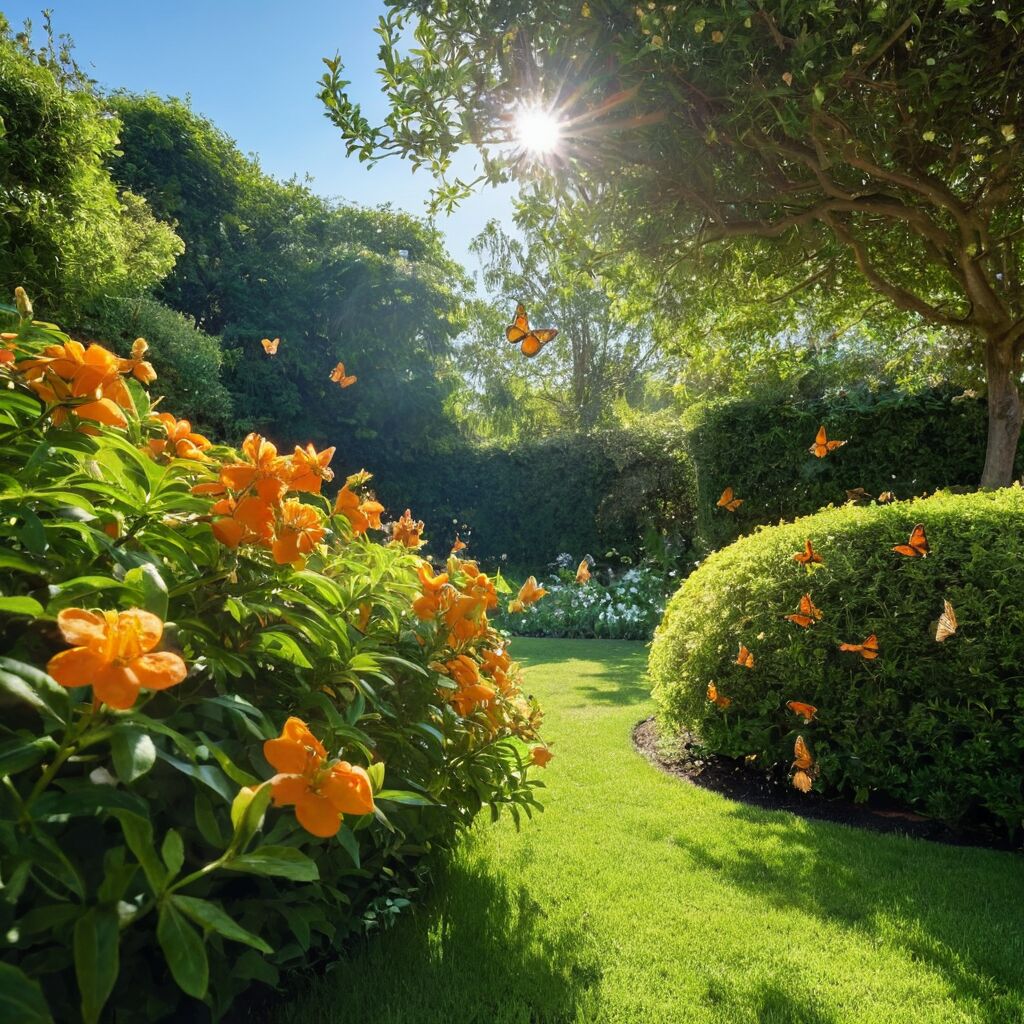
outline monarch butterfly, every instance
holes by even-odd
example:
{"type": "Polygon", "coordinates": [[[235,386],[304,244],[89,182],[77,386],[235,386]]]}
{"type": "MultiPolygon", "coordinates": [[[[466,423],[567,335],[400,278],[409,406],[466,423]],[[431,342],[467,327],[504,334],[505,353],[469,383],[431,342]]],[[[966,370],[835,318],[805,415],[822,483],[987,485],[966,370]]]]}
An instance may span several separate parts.
{"type": "Polygon", "coordinates": [[[813,781],[817,774],[817,766],[802,736],[797,735],[794,746],[794,760],[791,765],[795,770],[792,779],[792,785],[801,792],[806,793],[811,791],[813,787],[813,781]]]}
{"type": "Polygon", "coordinates": [[[797,701],[788,701],[786,707],[795,714],[802,717],[804,720],[805,724],[809,724],[816,714],[817,708],[813,705],[797,701]]]}
{"type": "Polygon", "coordinates": [[[461,540],[458,534],[456,534],[455,540],[450,552],[451,556],[457,554],[466,548],[467,544],[461,540]]]}
{"type": "Polygon", "coordinates": [[[748,669],[753,669],[755,664],[755,660],[754,656],[745,645],[740,644],[738,654],[736,660],[736,664],[740,665],[748,669]]]}
{"type": "Polygon", "coordinates": [[[939,618],[935,636],[936,641],[942,642],[943,641],[957,632],[958,624],[954,609],[952,605],[949,601],[944,599],[944,608],[942,613],[939,618]]]}
{"type": "Polygon", "coordinates": [[[823,564],[824,560],[813,548],[811,540],[808,538],[805,542],[805,548],[803,552],[798,552],[793,555],[793,559],[799,563],[805,565],[813,563],[819,563],[823,564]]]}
{"type": "Polygon", "coordinates": [[[577,570],[575,579],[578,584],[586,584],[591,578],[588,561],[585,557],[579,564],[577,570]]]}
{"type": "Polygon", "coordinates": [[[907,557],[926,557],[930,550],[925,530],[923,524],[918,524],[914,527],[907,543],[893,546],[892,550],[907,557]]]}
{"type": "Polygon", "coordinates": [[[338,384],[340,388],[344,389],[350,386],[356,382],[358,378],[354,375],[347,375],[345,369],[344,362],[339,362],[331,372],[329,376],[331,381],[338,384]]]}
{"type": "Polygon", "coordinates": [[[707,688],[707,699],[723,710],[732,704],[732,699],[718,693],[715,683],[711,681],[707,688]]]}
{"type": "Polygon", "coordinates": [[[800,600],[798,612],[783,617],[802,628],[806,628],[812,625],[823,617],[823,613],[813,604],[809,594],[804,594],[800,600]]]}
{"type": "Polygon", "coordinates": [[[833,451],[845,445],[847,441],[832,440],[828,440],[825,427],[821,425],[818,430],[815,441],[809,448],[810,453],[819,458],[823,458],[833,451]]]}
{"type": "Polygon", "coordinates": [[[521,343],[521,351],[524,356],[532,358],[538,354],[547,343],[554,339],[558,332],[556,328],[534,329],[530,328],[525,309],[522,303],[518,303],[513,323],[506,327],[506,337],[509,342],[515,344],[521,343]]]}
{"type": "Polygon", "coordinates": [[[733,487],[726,487],[722,494],[716,503],[716,507],[724,508],[730,512],[735,512],[745,499],[734,498],[733,487]]]}
{"type": "Polygon", "coordinates": [[[838,646],[841,651],[859,653],[865,660],[875,660],[879,655],[879,646],[877,636],[874,633],[865,639],[862,644],[856,644],[842,643],[838,646]]]}
{"type": "Polygon", "coordinates": [[[280,343],[280,338],[276,337],[272,340],[265,338],[261,339],[261,344],[266,354],[272,356],[276,356],[280,343]]]}
{"type": "Polygon", "coordinates": [[[869,501],[873,497],[862,487],[858,487],[853,489],[847,489],[846,493],[848,501],[856,503],[869,501]]]}

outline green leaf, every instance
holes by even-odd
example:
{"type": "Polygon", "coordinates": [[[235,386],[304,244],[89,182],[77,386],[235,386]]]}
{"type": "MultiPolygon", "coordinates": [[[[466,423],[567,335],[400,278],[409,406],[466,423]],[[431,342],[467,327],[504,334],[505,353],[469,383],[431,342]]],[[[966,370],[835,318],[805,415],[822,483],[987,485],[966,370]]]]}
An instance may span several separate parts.
{"type": "Polygon", "coordinates": [[[38,575],[44,571],[37,565],[26,558],[11,552],[0,552],[0,569],[10,570],[38,575]]]}
{"type": "Polygon", "coordinates": [[[157,937],[172,976],[181,989],[195,998],[202,999],[206,993],[209,976],[209,967],[203,938],[177,908],[174,901],[165,900],[160,903],[157,930],[157,937]]]}
{"type": "Polygon", "coordinates": [[[124,582],[138,593],[143,608],[165,621],[167,617],[169,599],[167,586],[161,575],[153,565],[147,563],[129,570],[125,575],[124,582]]]}
{"type": "Polygon", "coordinates": [[[67,690],[62,687],[47,674],[34,667],[10,658],[0,657],[0,688],[31,705],[41,712],[47,712],[61,723],[66,723],[70,710],[70,698],[67,690]]]}
{"type": "Polygon", "coordinates": [[[160,893],[165,886],[165,871],[154,846],[152,827],[149,821],[134,814],[114,809],[113,814],[120,821],[127,844],[141,865],[154,894],[160,893]]]}
{"type": "Polygon", "coordinates": [[[404,805],[425,807],[430,806],[439,806],[438,802],[416,792],[397,790],[382,790],[374,796],[376,801],[388,801],[404,805]]]}
{"type": "Polygon", "coordinates": [[[386,768],[384,762],[375,762],[366,768],[374,793],[378,792],[382,789],[384,781],[386,768]]]}
{"type": "Polygon", "coordinates": [[[204,840],[212,846],[219,849],[226,844],[209,797],[203,792],[197,792],[194,801],[194,815],[197,827],[204,840]]]}
{"type": "Polygon", "coordinates": [[[53,1020],[37,982],[29,978],[20,970],[12,965],[0,963],[0,1020],[25,1024],[53,1024],[53,1020]]]}
{"type": "Polygon", "coordinates": [[[235,788],[218,768],[212,765],[196,765],[178,758],[163,750],[158,748],[157,755],[160,759],[171,765],[184,774],[193,778],[203,783],[216,792],[229,804],[235,797],[235,788]]]}
{"type": "Polygon", "coordinates": [[[31,598],[23,596],[14,596],[12,597],[0,597],[0,614],[16,615],[34,617],[42,616],[44,612],[43,606],[37,601],[31,598]]]}
{"type": "Polygon", "coordinates": [[[92,908],[79,918],[74,928],[73,941],[75,972],[81,997],[81,1011],[84,1024],[96,1024],[116,981],[119,970],[119,925],[117,911],[113,906],[92,908]]]}
{"type": "Polygon", "coordinates": [[[46,792],[31,806],[32,817],[38,820],[91,815],[101,810],[123,811],[144,819],[149,812],[146,802],[134,794],[118,789],[111,785],[87,784],[66,792],[54,791],[46,792]]]}
{"type": "Polygon", "coordinates": [[[272,789],[268,784],[255,788],[243,787],[232,802],[231,819],[234,830],[233,841],[237,849],[243,850],[262,824],[263,818],[272,796],[272,789]]]}
{"type": "Polygon", "coordinates": [[[166,832],[161,848],[161,857],[168,871],[168,879],[173,879],[180,871],[184,862],[184,845],[180,834],[173,828],[166,832]]]}
{"type": "Polygon", "coordinates": [[[127,783],[132,782],[149,772],[156,760],[156,747],[148,733],[134,725],[119,725],[113,732],[111,739],[111,748],[115,770],[118,778],[127,783]]]}
{"type": "Polygon", "coordinates": [[[56,749],[56,743],[48,737],[30,741],[17,737],[0,742],[0,775],[12,775],[32,767],[42,761],[46,753],[56,749]]]}
{"type": "Polygon", "coordinates": [[[357,869],[361,868],[361,859],[358,840],[356,836],[348,826],[343,825],[337,834],[337,838],[340,844],[349,854],[354,864],[357,869]]]}
{"type": "Polygon", "coordinates": [[[231,870],[275,877],[283,877],[295,881],[314,881],[319,879],[319,873],[316,863],[300,851],[293,847],[273,846],[265,846],[239,856],[226,863],[225,867],[231,870]]]}
{"type": "Polygon", "coordinates": [[[191,919],[204,928],[214,931],[228,939],[246,944],[266,954],[272,953],[273,949],[263,940],[239,925],[218,905],[210,901],[183,895],[176,895],[171,898],[176,906],[191,919]]]}

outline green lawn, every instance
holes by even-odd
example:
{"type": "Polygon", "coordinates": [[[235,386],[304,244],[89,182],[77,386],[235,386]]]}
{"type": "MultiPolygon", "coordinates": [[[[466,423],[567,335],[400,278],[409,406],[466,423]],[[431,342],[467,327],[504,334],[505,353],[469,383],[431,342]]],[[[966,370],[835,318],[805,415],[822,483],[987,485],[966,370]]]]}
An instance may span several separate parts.
{"type": "Polygon", "coordinates": [[[555,1022],[827,1024],[1024,1021],[1024,859],[1018,856],[872,834],[741,806],[661,774],[631,749],[630,726],[650,712],[643,646],[624,642],[519,639],[514,650],[527,663],[529,688],[543,700],[556,757],[546,771],[545,812],[517,833],[510,821],[481,825],[439,882],[433,902],[313,985],[275,1018],[276,1024],[326,1022],[369,1024],[551,1024],[555,1022]]]}

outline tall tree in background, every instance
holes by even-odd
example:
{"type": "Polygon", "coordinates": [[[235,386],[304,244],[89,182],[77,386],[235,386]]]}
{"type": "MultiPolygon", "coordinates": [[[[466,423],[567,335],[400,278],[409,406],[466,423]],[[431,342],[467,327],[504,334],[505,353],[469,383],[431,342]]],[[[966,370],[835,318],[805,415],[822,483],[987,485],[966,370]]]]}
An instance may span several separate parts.
{"type": "Polygon", "coordinates": [[[406,458],[455,432],[443,408],[457,379],[451,367],[452,341],[465,325],[463,291],[469,287],[463,271],[446,255],[439,234],[416,217],[388,209],[365,209],[324,200],[299,181],[280,182],[265,174],[254,160],[241,154],[231,139],[182,101],[120,94],[112,99],[123,122],[121,156],[112,169],[121,182],[147,197],[159,214],[176,222],[187,250],[160,292],[164,301],[222,337],[226,353],[226,382],[234,398],[237,431],[266,428],[283,441],[311,439],[320,444],[340,443],[340,464],[349,467],[406,458]],[[328,376],[338,360],[359,380],[343,392],[328,376]],[[282,338],[277,356],[268,358],[259,344],[263,336],[282,338]]]}
{"type": "Polygon", "coordinates": [[[470,340],[459,349],[459,368],[471,382],[464,400],[464,412],[475,411],[496,427],[499,435],[532,437],[561,430],[587,430],[614,422],[617,402],[639,405],[647,395],[659,366],[660,325],[648,292],[633,282],[628,290],[613,276],[600,277],[565,249],[566,221],[557,218],[545,226],[526,230],[521,238],[510,237],[493,220],[470,246],[483,262],[483,283],[489,295],[503,297],[495,304],[480,302],[475,307],[470,340]],[[532,326],[556,326],[560,334],[535,358],[525,358],[518,347],[505,343],[504,330],[518,302],[524,303],[532,326]]]}
{"type": "MultiPolygon", "coordinates": [[[[754,0],[638,5],[620,0],[485,3],[480,0],[387,0],[389,12],[380,26],[382,71],[392,108],[383,125],[373,126],[346,95],[340,60],[329,59],[321,94],[350,151],[370,160],[395,152],[427,165],[443,179],[458,148],[472,142],[485,152],[485,178],[496,180],[509,173],[532,182],[541,197],[581,200],[602,237],[613,237],[669,274],[707,274],[736,259],[769,281],[777,267],[788,290],[857,278],[851,302],[867,288],[895,309],[962,339],[962,357],[982,361],[988,386],[989,430],[982,486],[1009,484],[1024,415],[1020,392],[1024,336],[1023,5],[962,0],[861,0],[847,4],[806,0],[769,6],[754,0]],[[555,120],[558,140],[543,162],[509,146],[542,116],[555,120]],[[400,45],[411,28],[418,45],[400,45]]],[[[445,181],[437,201],[456,202],[468,185],[445,181]]]]}
{"type": "Polygon", "coordinates": [[[117,147],[119,124],[72,59],[69,40],[55,40],[47,25],[47,45],[33,49],[28,28],[15,36],[0,13],[0,300],[9,301],[15,287],[24,286],[34,298],[38,314],[74,325],[84,307],[102,295],[139,296],[168,273],[183,247],[170,225],[158,221],[142,197],[117,187],[107,167],[117,147]]]}

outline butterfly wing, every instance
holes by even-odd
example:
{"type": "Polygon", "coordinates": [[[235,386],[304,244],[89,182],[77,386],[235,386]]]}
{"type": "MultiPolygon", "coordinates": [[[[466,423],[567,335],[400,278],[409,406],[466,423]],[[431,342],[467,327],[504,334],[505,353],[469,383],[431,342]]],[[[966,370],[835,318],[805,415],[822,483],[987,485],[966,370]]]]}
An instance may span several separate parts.
{"type": "Polygon", "coordinates": [[[879,646],[877,636],[873,634],[866,638],[862,645],[860,645],[860,653],[862,657],[868,660],[875,660],[879,655],[879,646]]]}
{"type": "Polygon", "coordinates": [[[804,719],[805,723],[809,723],[815,716],[817,709],[816,707],[807,703],[796,701],[789,701],[786,706],[794,713],[798,715],[804,719]]]}
{"type": "Polygon", "coordinates": [[[925,530],[923,524],[916,524],[909,539],[909,545],[914,548],[921,558],[928,554],[930,549],[925,530]]]}
{"type": "Polygon", "coordinates": [[[722,493],[716,504],[719,507],[727,508],[733,500],[733,487],[726,487],[722,493]]]}
{"type": "Polygon", "coordinates": [[[524,305],[517,304],[515,316],[512,324],[508,325],[506,329],[506,337],[509,342],[515,344],[523,340],[530,332],[529,325],[524,305]]]}
{"type": "Polygon", "coordinates": [[[953,606],[948,600],[944,600],[944,609],[939,618],[936,632],[935,639],[940,642],[955,634],[958,628],[958,624],[953,606]]]}
{"type": "Polygon", "coordinates": [[[809,628],[815,620],[810,616],[797,613],[785,615],[784,618],[792,622],[802,628],[809,628]]]}
{"type": "Polygon", "coordinates": [[[809,448],[810,453],[819,458],[824,457],[828,452],[826,431],[824,425],[819,427],[814,443],[809,448]]]}
{"type": "Polygon", "coordinates": [[[738,654],[736,659],[736,663],[748,669],[754,669],[755,661],[753,654],[747,649],[745,645],[740,644],[738,654]]]}
{"type": "Polygon", "coordinates": [[[847,441],[843,440],[828,440],[826,447],[828,453],[848,444],[847,441]]]}
{"type": "Polygon", "coordinates": [[[809,793],[813,788],[813,779],[806,771],[798,770],[793,774],[792,781],[793,786],[799,791],[803,793],[809,793]]]}
{"type": "Polygon", "coordinates": [[[794,756],[793,767],[805,771],[811,769],[814,763],[813,758],[802,736],[797,735],[794,745],[794,756]]]}
{"type": "Polygon", "coordinates": [[[277,353],[280,342],[280,338],[275,338],[272,340],[265,338],[260,342],[266,354],[273,356],[277,353]]]}
{"type": "Polygon", "coordinates": [[[588,563],[586,559],[583,559],[579,564],[576,575],[576,582],[580,584],[584,584],[590,580],[591,576],[588,563]]]}

